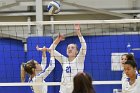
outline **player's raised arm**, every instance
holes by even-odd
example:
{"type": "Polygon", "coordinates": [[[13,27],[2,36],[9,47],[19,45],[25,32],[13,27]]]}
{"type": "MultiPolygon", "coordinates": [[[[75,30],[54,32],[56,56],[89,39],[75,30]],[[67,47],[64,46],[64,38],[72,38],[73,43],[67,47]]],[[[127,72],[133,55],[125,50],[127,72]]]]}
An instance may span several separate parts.
{"type": "Polygon", "coordinates": [[[39,76],[37,76],[35,77],[39,80],[40,79],[44,79],[51,73],[55,66],[55,62],[54,53],[53,49],[48,49],[46,50],[50,52],[50,61],[49,65],[45,70],[44,72],[41,72],[39,76]]]}
{"type": "Polygon", "coordinates": [[[79,38],[80,37],[82,36],[80,29],[80,24],[75,24],[74,27],[79,38]]]}
{"type": "Polygon", "coordinates": [[[40,48],[37,44],[36,48],[38,51],[42,51],[42,60],[41,64],[42,70],[44,70],[47,64],[47,60],[46,51],[48,51],[48,47],[47,49],[45,46],[42,48],[40,48]]]}
{"type": "Polygon", "coordinates": [[[48,48],[45,47],[45,46],[42,48],[40,48],[37,44],[36,48],[38,51],[42,51],[42,57],[45,58],[46,56],[46,52],[48,48]]]}
{"type": "Polygon", "coordinates": [[[64,40],[64,36],[59,34],[52,44],[51,45],[49,49],[53,49],[54,53],[54,57],[61,63],[63,63],[62,57],[63,55],[59,53],[59,52],[55,50],[56,46],[58,45],[60,41],[64,40]]]}
{"type": "Polygon", "coordinates": [[[81,49],[80,47],[79,55],[86,55],[87,46],[84,38],[81,33],[80,26],[79,24],[75,24],[74,27],[75,25],[75,29],[81,44],[81,49]]]}

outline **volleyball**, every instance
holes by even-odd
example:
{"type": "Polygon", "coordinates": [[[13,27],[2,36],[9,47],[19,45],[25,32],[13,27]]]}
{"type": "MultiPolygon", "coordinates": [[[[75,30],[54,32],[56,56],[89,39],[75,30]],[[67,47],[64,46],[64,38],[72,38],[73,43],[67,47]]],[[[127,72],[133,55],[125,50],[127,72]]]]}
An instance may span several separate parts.
{"type": "Polygon", "coordinates": [[[50,1],[47,8],[49,13],[49,14],[54,15],[52,14],[56,14],[60,12],[60,4],[59,3],[55,1],[51,1],[51,3],[50,1]]]}

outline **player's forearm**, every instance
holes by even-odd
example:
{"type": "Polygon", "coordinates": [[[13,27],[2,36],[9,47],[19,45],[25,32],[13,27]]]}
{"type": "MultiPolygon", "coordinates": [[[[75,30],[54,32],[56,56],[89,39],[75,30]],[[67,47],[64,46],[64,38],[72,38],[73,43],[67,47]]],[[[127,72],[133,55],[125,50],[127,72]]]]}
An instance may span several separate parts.
{"type": "Polygon", "coordinates": [[[61,40],[59,39],[62,37],[58,36],[57,37],[54,41],[53,44],[58,45],[61,40]]]}
{"type": "Polygon", "coordinates": [[[81,45],[85,50],[86,48],[86,43],[84,38],[81,33],[80,29],[80,25],[77,29],[76,27],[76,31],[81,44],[81,45]]]}
{"type": "Polygon", "coordinates": [[[86,42],[83,36],[79,37],[79,38],[81,45],[81,46],[83,50],[86,50],[87,46],[86,42]]]}
{"type": "Polygon", "coordinates": [[[55,57],[61,64],[62,61],[62,56],[64,56],[57,51],[55,49],[57,45],[53,43],[50,47],[49,49],[52,51],[49,51],[49,53],[55,57]],[[54,54],[52,54],[52,53],[53,53],[54,54]]]}
{"type": "MultiPolygon", "coordinates": [[[[52,43],[54,44],[50,44],[52,45],[48,48],[51,50],[55,50],[55,49],[57,45],[58,44],[52,43]]],[[[50,51],[49,50],[49,52],[50,52],[50,51]]]]}
{"type": "Polygon", "coordinates": [[[46,58],[46,51],[43,51],[42,53],[42,57],[45,58],[46,58]]]}
{"type": "Polygon", "coordinates": [[[82,35],[80,29],[77,29],[77,33],[78,37],[82,37],[82,35]]]}
{"type": "Polygon", "coordinates": [[[84,43],[86,43],[84,37],[81,35],[82,36],[78,37],[81,44],[84,43]]]}
{"type": "Polygon", "coordinates": [[[61,40],[60,38],[62,37],[58,36],[51,45],[49,49],[51,49],[55,50],[56,46],[58,45],[61,40]]]}
{"type": "Polygon", "coordinates": [[[53,56],[52,58],[51,56],[49,65],[46,69],[45,72],[41,73],[39,77],[37,78],[42,77],[44,79],[51,73],[55,66],[55,60],[53,56]]]}
{"type": "Polygon", "coordinates": [[[43,71],[46,67],[47,63],[47,57],[42,57],[42,60],[41,65],[43,71]]]}

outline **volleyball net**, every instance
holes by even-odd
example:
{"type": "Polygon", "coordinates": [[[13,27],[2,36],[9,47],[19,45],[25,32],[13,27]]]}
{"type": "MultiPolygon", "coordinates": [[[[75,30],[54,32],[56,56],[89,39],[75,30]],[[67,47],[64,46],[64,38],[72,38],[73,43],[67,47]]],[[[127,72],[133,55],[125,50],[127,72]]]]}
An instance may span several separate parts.
{"type": "MultiPolygon", "coordinates": [[[[66,37],[64,41],[60,42],[56,48],[57,51],[66,56],[66,49],[68,44],[73,43],[77,44],[79,49],[81,47],[80,43],[76,34],[75,33],[74,24],[80,24],[81,32],[84,37],[87,44],[87,51],[85,59],[84,71],[88,73],[92,76],[93,80],[93,84],[97,93],[112,93],[117,89],[121,89],[121,85],[122,69],[120,62],[120,58],[122,54],[127,53],[133,53],[137,63],[139,70],[140,66],[139,60],[140,58],[140,19],[124,19],[120,20],[86,20],[64,21],[51,21],[29,22],[0,22],[0,59],[1,57],[0,64],[0,90],[4,93],[15,93],[31,93],[29,86],[36,85],[49,85],[49,93],[58,93],[61,79],[62,72],[62,68],[59,62],[57,60],[55,68],[47,78],[45,79],[46,83],[27,83],[29,76],[26,77],[26,83],[20,83],[20,66],[22,62],[26,62],[31,59],[41,62],[41,52],[36,50],[36,45],[39,45],[39,47],[44,47],[42,46],[50,47],[53,41],[58,35],[58,34],[62,34],[66,37]],[[27,91],[24,91],[26,87],[27,91]]],[[[49,53],[47,53],[47,67],[50,59],[49,53]]]]}

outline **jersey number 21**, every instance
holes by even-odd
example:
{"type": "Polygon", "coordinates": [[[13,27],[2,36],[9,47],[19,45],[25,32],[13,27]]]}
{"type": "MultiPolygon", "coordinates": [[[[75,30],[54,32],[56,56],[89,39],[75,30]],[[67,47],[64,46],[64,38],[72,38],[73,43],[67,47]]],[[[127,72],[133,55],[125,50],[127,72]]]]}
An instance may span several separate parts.
{"type": "Polygon", "coordinates": [[[67,66],[66,69],[66,73],[71,73],[71,66],[67,66]]]}

